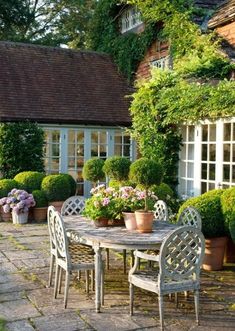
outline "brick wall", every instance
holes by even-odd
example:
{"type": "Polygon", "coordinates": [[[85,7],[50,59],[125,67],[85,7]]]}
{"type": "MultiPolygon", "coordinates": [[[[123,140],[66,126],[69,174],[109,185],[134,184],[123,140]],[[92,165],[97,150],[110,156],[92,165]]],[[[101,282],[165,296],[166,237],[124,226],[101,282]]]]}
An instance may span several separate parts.
{"type": "Polygon", "coordinates": [[[220,36],[227,40],[231,45],[235,46],[235,22],[233,22],[218,28],[216,30],[220,36]]]}
{"type": "Polygon", "coordinates": [[[165,42],[154,41],[147,51],[143,59],[140,63],[137,70],[136,75],[136,79],[140,79],[142,78],[146,79],[150,78],[151,74],[150,72],[151,70],[151,62],[155,60],[157,60],[168,55],[168,44],[169,43],[165,42]]]}

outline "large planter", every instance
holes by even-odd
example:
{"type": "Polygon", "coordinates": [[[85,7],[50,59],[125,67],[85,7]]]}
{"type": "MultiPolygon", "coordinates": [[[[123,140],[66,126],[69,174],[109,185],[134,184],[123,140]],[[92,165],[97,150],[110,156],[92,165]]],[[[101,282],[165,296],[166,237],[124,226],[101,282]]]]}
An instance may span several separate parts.
{"type": "Polygon", "coordinates": [[[60,213],[61,212],[61,208],[64,202],[65,201],[51,201],[49,204],[55,207],[56,211],[58,211],[60,213]]]}
{"type": "Polygon", "coordinates": [[[11,212],[5,213],[4,212],[1,206],[1,210],[0,214],[1,218],[0,217],[1,221],[5,222],[10,221],[12,220],[12,216],[11,212]]]}
{"type": "Polygon", "coordinates": [[[229,239],[228,237],[227,243],[225,249],[224,262],[227,263],[235,263],[235,244],[230,237],[229,239]]]}
{"type": "Polygon", "coordinates": [[[34,207],[33,210],[33,217],[34,221],[38,222],[43,221],[45,221],[47,218],[47,211],[48,207],[34,207]]]}
{"type": "Polygon", "coordinates": [[[125,212],[121,213],[123,214],[125,225],[127,229],[127,230],[132,231],[132,230],[136,230],[137,225],[136,224],[136,217],[134,212],[125,212]]]}
{"type": "Polygon", "coordinates": [[[216,237],[218,238],[214,238],[206,239],[205,244],[205,255],[202,266],[204,270],[212,271],[221,270],[222,270],[225,250],[226,245],[227,241],[227,237],[216,237]]]}
{"type": "Polygon", "coordinates": [[[143,233],[148,233],[152,232],[153,221],[154,217],[154,212],[148,211],[149,212],[143,211],[135,211],[136,220],[137,230],[138,232],[143,233]]]}
{"type": "Polygon", "coordinates": [[[28,212],[22,213],[17,214],[16,212],[12,211],[12,216],[13,224],[23,224],[27,223],[28,219],[28,212]]]}

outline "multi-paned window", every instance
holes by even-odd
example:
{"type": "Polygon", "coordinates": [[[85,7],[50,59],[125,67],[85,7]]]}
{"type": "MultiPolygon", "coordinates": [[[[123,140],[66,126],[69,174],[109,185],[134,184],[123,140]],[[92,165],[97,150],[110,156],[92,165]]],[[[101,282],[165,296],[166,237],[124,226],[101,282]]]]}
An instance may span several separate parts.
{"type": "Polygon", "coordinates": [[[159,59],[151,61],[151,65],[154,67],[161,69],[169,69],[170,67],[169,56],[164,56],[166,57],[163,57],[159,59]]]}
{"type": "Polygon", "coordinates": [[[182,131],[183,145],[180,152],[179,173],[179,193],[182,195],[195,196],[216,188],[225,188],[235,186],[235,117],[231,120],[223,120],[221,119],[215,122],[211,122],[207,121],[196,126],[189,125],[182,127],[182,131]]]}
{"type": "Polygon", "coordinates": [[[82,173],[84,162],[92,157],[98,157],[105,160],[106,158],[114,155],[127,157],[131,160],[135,160],[135,151],[133,147],[133,142],[127,132],[123,129],[109,128],[110,129],[92,128],[45,128],[45,169],[47,173],[68,173],[73,176],[77,183],[77,194],[88,196],[90,189],[90,183],[83,180],[82,173]]]}
{"type": "Polygon", "coordinates": [[[134,7],[130,7],[124,10],[122,14],[120,19],[121,33],[124,33],[142,24],[141,16],[139,11],[138,11],[137,7],[133,6],[134,7]]]}

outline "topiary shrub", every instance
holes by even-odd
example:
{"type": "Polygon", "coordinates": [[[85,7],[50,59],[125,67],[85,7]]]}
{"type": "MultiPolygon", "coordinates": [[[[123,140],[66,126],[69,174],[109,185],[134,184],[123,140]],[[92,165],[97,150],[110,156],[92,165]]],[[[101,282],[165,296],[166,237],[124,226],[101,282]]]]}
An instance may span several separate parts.
{"type": "Polygon", "coordinates": [[[163,200],[164,201],[169,200],[169,198],[173,198],[174,197],[174,193],[170,186],[168,184],[162,183],[159,185],[155,185],[151,186],[151,190],[155,193],[159,200],[163,200]]]}
{"type": "Polygon", "coordinates": [[[106,175],[112,179],[113,179],[119,182],[127,181],[128,179],[130,167],[131,163],[130,160],[124,157],[118,156],[114,156],[106,159],[103,169],[106,175]]]}
{"type": "Polygon", "coordinates": [[[201,195],[197,197],[190,198],[184,203],[182,205],[179,210],[178,218],[180,214],[186,207],[191,206],[195,207],[199,212],[201,216],[202,222],[202,232],[206,238],[219,237],[224,236],[226,233],[223,214],[221,207],[221,197],[224,191],[225,190],[212,190],[201,195]]]}
{"type": "Polygon", "coordinates": [[[234,242],[235,242],[235,187],[231,187],[231,188],[225,190],[221,196],[221,205],[224,218],[225,222],[225,227],[228,234],[230,234],[231,237],[234,242]]]}
{"type": "Polygon", "coordinates": [[[86,161],[83,167],[82,174],[83,178],[94,183],[98,182],[98,181],[103,179],[105,176],[103,169],[104,164],[104,160],[102,159],[97,158],[93,158],[86,161]]]}
{"type": "Polygon", "coordinates": [[[14,180],[20,184],[22,188],[23,189],[30,193],[35,190],[39,190],[41,188],[41,184],[43,179],[46,175],[45,173],[34,171],[26,171],[18,174],[14,177],[14,180]]]}
{"type": "Polygon", "coordinates": [[[70,196],[71,188],[67,178],[65,178],[64,175],[57,174],[59,175],[49,175],[45,177],[42,181],[41,188],[44,192],[49,202],[50,201],[61,201],[65,200],[70,196]]]}
{"type": "Polygon", "coordinates": [[[147,205],[150,187],[155,184],[160,184],[161,180],[162,180],[163,172],[162,166],[158,163],[156,161],[145,158],[141,158],[131,164],[130,168],[130,172],[129,176],[132,181],[139,185],[143,186],[146,192],[145,205],[145,209],[147,212],[148,207],[147,205]]]}
{"type": "Polygon", "coordinates": [[[74,196],[76,194],[77,184],[75,180],[72,176],[73,175],[67,174],[59,174],[62,176],[67,179],[70,185],[70,196],[74,196]]]}
{"type": "Polygon", "coordinates": [[[8,193],[14,188],[20,188],[18,183],[15,180],[11,179],[1,179],[0,182],[0,198],[2,198],[8,196],[8,193]]]}
{"type": "Polygon", "coordinates": [[[36,203],[35,207],[38,208],[46,207],[48,206],[48,202],[45,192],[41,190],[34,190],[32,193],[33,196],[36,203]]]}

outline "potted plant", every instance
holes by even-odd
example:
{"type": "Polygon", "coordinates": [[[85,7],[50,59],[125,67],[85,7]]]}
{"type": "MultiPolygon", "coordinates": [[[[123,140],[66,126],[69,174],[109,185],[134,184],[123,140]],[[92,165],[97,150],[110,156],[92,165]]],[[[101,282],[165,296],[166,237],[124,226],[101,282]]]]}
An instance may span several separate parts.
{"type": "Polygon", "coordinates": [[[105,185],[99,185],[90,191],[92,195],[88,200],[87,198],[83,214],[92,220],[93,220],[95,225],[99,227],[100,226],[107,226],[109,221],[117,217],[120,212],[117,208],[117,191],[113,188],[105,188],[105,185]]]}
{"type": "Polygon", "coordinates": [[[31,193],[35,190],[39,190],[41,188],[41,184],[43,179],[46,175],[46,174],[42,172],[32,171],[25,171],[17,174],[14,178],[14,180],[18,183],[19,183],[21,189],[23,189],[28,192],[31,193]]]}
{"type": "Polygon", "coordinates": [[[47,176],[42,180],[41,189],[45,194],[47,199],[51,205],[53,205],[60,213],[63,202],[70,196],[71,188],[71,187],[67,177],[66,179],[63,174],[57,174],[53,175],[49,175],[47,176]]]}
{"type": "MultiPolygon", "coordinates": [[[[18,184],[15,180],[11,179],[1,179],[0,182],[0,198],[6,197],[10,191],[14,188],[18,188],[18,184]]],[[[1,208],[1,220],[4,221],[10,221],[12,218],[11,212],[4,212],[2,206],[1,208]]]]}
{"type": "Polygon", "coordinates": [[[221,196],[225,190],[218,189],[220,190],[212,190],[201,195],[197,197],[190,198],[180,207],[178,215],[183,211],[186,207],[191,206],[195,207],[199,212],[201,216],[202,224],[202,232],[206,239],[206,247],[205,256],[203,264],[203,268],[206,270],[221,270],[223,266],[223,262],[225,249],[227,240],[223,214],[221,207],[221,196]]]}
{"type": "Polygon", "coordinates": [[[69,182],[70,186],[70,196],[74,196],[76,193],[77,188],[77,184],[75,180],[72,175],[68,174],[63,174],[65,173],[59,175],[62,176],[69,182]]]}
{"type": "Polygon", "coordinates": [[[45,221],[47,218],[47,211],[48,201],[45,194],[46,193],[41,190],[34,190],[32,193],[33,196],[35,201],[35,206],[33,209],[33,217],[34,221],[45,221]]]}
{"type": "Polygon", "coordinates": [[[114,156],[106,159],[104,163],[103,169],[105,173],[110,179],[118,182],[120,187],[123,183],[123,182],[128,180],[130,165],[131,164],[130,160],[124,157],[118,156],[114,156]]]}
{"type": "Polygon", "coordinates": [[[103,172],[104,161],[103,159],[95,158],[91,158],[85,162],[84,167],[83,165],[82,175],[84,179],[92,182],[94,187],[96,185],[98,181],[102,181],[105,177],[104,170],[103,172]]]}
{"type": "Polygon", "coordinates": [[[25,191],[14,188],[10,192],[7,197],[0,199],[0,205],[4,207],[3,208],[4,212],[7,212],[12,211],[12,215],[13,223],[16,224],[22,224],[27,223],[28,217],[29,208],[34,207],[35,203],[35,201],[32,195],[25,191]]]}
{"type": "Polygon", "coordinates": [[[155,184],[160,184],[163,174],[163,170],[161,165],[155,161],[145,158],[141,158],[131,164],[130,169],[130,179],[134,181],[136,184],[140,185],[144,188],[145,194],[145,201],[144,210],[135,211],[137,227],[137,231],[143,233],[148,232],[152,232],[152,226],[154,215],[153,208],[154,210],[154,203],[155,195],[150,191],[150,187],[155,184]]]}

